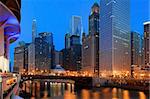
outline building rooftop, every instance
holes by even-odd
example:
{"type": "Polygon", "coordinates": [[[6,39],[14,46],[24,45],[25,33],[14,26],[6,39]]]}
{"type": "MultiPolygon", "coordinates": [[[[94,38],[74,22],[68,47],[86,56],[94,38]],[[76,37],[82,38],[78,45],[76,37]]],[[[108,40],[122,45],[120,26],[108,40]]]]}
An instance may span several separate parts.
{"type": "Polygon", "coordinates": [[[149,24],[150,24],[150,21],[145,22],[143,23],[144,25],[149,24]]]}

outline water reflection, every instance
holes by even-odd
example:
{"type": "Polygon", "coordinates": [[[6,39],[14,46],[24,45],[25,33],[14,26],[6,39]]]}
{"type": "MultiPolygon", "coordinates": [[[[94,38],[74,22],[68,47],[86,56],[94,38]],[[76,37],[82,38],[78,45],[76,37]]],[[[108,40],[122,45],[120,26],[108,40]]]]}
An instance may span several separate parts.
{"type": "MultiPolygon", "coordinates": [[[[146,99],[146,94],[145,96],[144,92],[139,92],[139,99],[146,99]]],[[[149,98],[150,98],[150,97],[149,96],[149,98]]]]}
{"type": "Polygon", "coordinates": [[[27,93],[30,94],[31,99],[38,99],[42,98],[45,99],[49,97],[62,96],[67,99],[68,96],[64,96],[66,95],[70,95],[70,97],[74,97],[71,99],[75,99],[74,84],[72,83],[73,84],[69,83],[61,82],[63,83],[57,82],[46,81],[34,80],[35,81],[27,80],[29,81],[25,81],[23,84],[22,90],[27,93]]]}
{"type": "Polygon", "coordinates": [[[82,99],[90,99],[90,91],[88,90],[83,89],[82,92],[82,99]]]}
{"type": "Polygon", "coordinates": [[[92,95],[93,99],[100,99],[100,93],[98,92],[93,92],[92,95]]]}
{"type": "Polygon", "coordinates": [[[123,93],[123,99],[130,99],[129,92],[128,90],[124,90],[123,93]]]}
{"type": "Polygon", "coordinates": [[[24,82],[22,88],[23,92],[24,92],[29,95],[30,95],[30,99],[149,99],[148,95],[147,95],[143,92],[137,91],[133,91],[125,90],[118,88],[99,88],[94,91],[90,90],[84,89],[79,92],[75,92],[74,90],[75,86],[73,83],[69,83],[61,82],[63,83],[57,82],[53,82],[45,80],[41,81],[42,80],[32,80],[34,81],[29,80],[24,82]]]}
{"type": "Polygon", "coordinates": [[[112,99],[118,99],[117,94],[117,88],[113,88],[112,91],[112,99]]]}
{"type": "Polygon", "coordinates": [[[75,94],[68,91],[65,91],[64,95],[64,99],[76,99],[76,95],[75,94]]]}

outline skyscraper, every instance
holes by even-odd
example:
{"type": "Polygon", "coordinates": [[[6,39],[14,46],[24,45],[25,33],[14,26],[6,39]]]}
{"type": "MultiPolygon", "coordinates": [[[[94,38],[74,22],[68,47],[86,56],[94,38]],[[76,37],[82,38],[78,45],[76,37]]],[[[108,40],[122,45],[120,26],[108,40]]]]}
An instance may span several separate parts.
{"type": "Polygon", "coordinates": [[[14,42],[19,38],[20,32],[20,12],[21,4],[21,0],[0,0],[0,70],[3,72],[8,72],[9,70],[9,45],[14,42]]]}
{"type": "Polygon", "coordinates": [[[82,24],[81,17],[79,16],[72,16],[71,29],[72,35],[76,35],[81,37],[82,24]]]}
{"type": "Polygon", "coordinates": [[[138,59],[139,61],[138,57],[139,59],[140,45],[140,37],[139,33],[135,32],[131,32],[131,65],[139,65],[138,59]]]}
{"type": "Polygon", "coordinates": [[[141,51],[140,47],[141,49],[140,44],[140,40],[141,42],[140,38],[140,34],[136,32],[131,32],[131,75],[133,72],[133,70],[135,66],[139,66],[141,65],[140,61],[141,59],[140,52],[141,51]]]}
{"type": "Polygon", "coordinates": [[[69,34],[65,35],[65,49],[62,49],[60,52],[60,63],[65,70],[69,70],[76,71],[81,69],[81,47],[80,40],[80,36],[76,35],[67,35],[69,34]],[[69,47],[68,45],[69,43],[69,47]]]}
{"type": "Polygon", "coordinates": [[[99,67],[101,75],[126,75],[130,74],[131,59],[130,56],[130,16],[130,1],[128,0],[101,0],[100,3],[100,7],[101,11],[100,16],[100,38],[99,40],[100,50],[99,63],[100,61],[99,67]]]}
{"type": "Polygon", "coordinates": [[[30,43],[28,50],[29,50],[29,54],[28,56],[29,58],[28,57],[29,61],[29,71],[31,71],[35,69],[35,39],[37,35],[37,24],[36,26],[37,22],[36,19],[33,19],[32,24],[32,40],[31,45],[30,43]]]}
{"type": "Polygon", "coordinates": [[[31,42],[28,48],[28,63],[29,61],[28,68],[29,71],[35,70],[35,45],[32,41],[32,44],[31,42]]]}
{"type": "Polygon", "coordinates": [[[37,30],[36,19],[33,19],[32,26],[32,41],[34,44],[35,40],[35,39],[37,35],[37,30]]]}
{"type": "Polygon", "coordinates": [[[76,35],[72,35],[70,38],[70,46],[69,53],[70,57],[69,55],[70,58],[69,59],[71,64],[70,65],[70,70],[72,70],[79,71],[81,68],[81,52],[82,54],[81,50],[80,37],[81,36],[76,35]]]}
{"type": "Polygon", "coordinates": [[[150,69],[150,21],[147,22],[145,22],[144,25],[144,62],[147,67],[148,65],[150,69]]]}
{"type": "Polygon", "coordinates": [[[12,71],[17,72],[21,72],[19,73],[23,72],[25,71],[23,70],[28,71],[28,57],[29,53],[28,55],[28,49],[29,43],[20,43],[19,46],[15,47],[14,56],[14,70],[12,71]]]}
{"type": "Polygon", "coordinates": [[[45,70],[48,69],[54,68],[54,48],[53,41],[53,37],[52,33],[44,32],[40,33],[39,32],[39,37],[36,37],[35,40],[35,64],[36,68],[45,70]]]}
{"type": "Polygon", "coordinates": [[[55,62],[54,64],[55,66],[60,65],[60,51],[55,50],[54,54],[55,53],[54,57],[55,57],[54,63],[55,62]]]}
{"type": "Polygon", "coordinates": [[[71,62],[70,57],[71,59],[71,53],[70,48],[68,49],[65,48],[61,50],[60,53],[60,65],[66,70],[71,70],[72,66],[71,67],[71,62]]]}
{"type": "Polygon", "coordinates": [[[82,70],[87,71],[91,73],[93,73],[98,76],[99,74],[99,5],[96,3],[94,3],[93,7],[92,5],[91,13],[89,17],[89,33],[86,37],[85,33],[83,33],[82,40],[82,45],[83,43],[82,48],[82,70]]]}
{"type": "Polygon", "coordinates": [[[70,33],[66,33],[68,34],[65,34],[65,47],[66,49],[70,48],[70,38],[71,34],[70,33]]]}
{"type": "Polygon", "coordinates": [[[140,35],[140,54],[141,60],[139,60],[142,67],[144,64],[144,36],[142,35],[140,35]]]}
{"type": "Polygon", "coordinates": [[[71,35],[70,38],[70,47],[74,45],[80,45],[80,36],[76,35],[71,35]]]}

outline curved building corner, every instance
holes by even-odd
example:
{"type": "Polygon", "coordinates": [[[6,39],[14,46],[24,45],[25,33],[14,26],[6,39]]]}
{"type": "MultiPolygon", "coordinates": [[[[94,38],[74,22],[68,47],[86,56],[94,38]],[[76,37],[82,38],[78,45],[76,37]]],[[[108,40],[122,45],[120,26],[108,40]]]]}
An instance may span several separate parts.
{"type": "Polygon", "coordinates": [[[0,71],[7,72],[9,72],[9,45],[17,40],[20,34],[20,12],[21,4],[21,0],[0,0],[0,71]]]}

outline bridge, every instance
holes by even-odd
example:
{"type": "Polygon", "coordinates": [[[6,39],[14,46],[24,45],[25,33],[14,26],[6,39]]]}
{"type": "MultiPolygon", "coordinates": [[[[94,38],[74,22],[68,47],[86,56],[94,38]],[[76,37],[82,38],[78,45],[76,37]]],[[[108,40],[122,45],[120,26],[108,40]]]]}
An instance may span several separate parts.
{"type": "Polygon", "coordinates": [[[41,81],[46,81],[50,80],[52,82],[57,82],[70,83],[74,83],[74,84],[77,89],[86,88],[91,88],[92,86],[92,77],[88,77],[76,76],[62,76],[58,75],[60,76],[48,75],[21,75],[21,82],[28,80],[39,79],[43,80],[41,81]],[[45,80],[46,79],[48,80],[45,80]]]}
{"type": "Polygon", "coordinates": [[[133,89],[147,91],[149,90],[149,85],[150,85],[149,83],[150,79],[148,78],[132,78],[129,76],[128,78],[127,76],[121,77],[116,77],[110,76],[112,77],[95,76],[91,74],[84,72],[67,71],[65,72],[59,72],[43,73],[45,72],[36,73],[22,74],[21,76],[22,81],[36,79],[46,79],[55,80],[53,79],[58,80],[55,82],[61,82],[61,80],[71,80],[75,82],[75,87],[84,88],[100,87],[104,86],[105,87],[116,87],[128,89],[133,89]]]}

